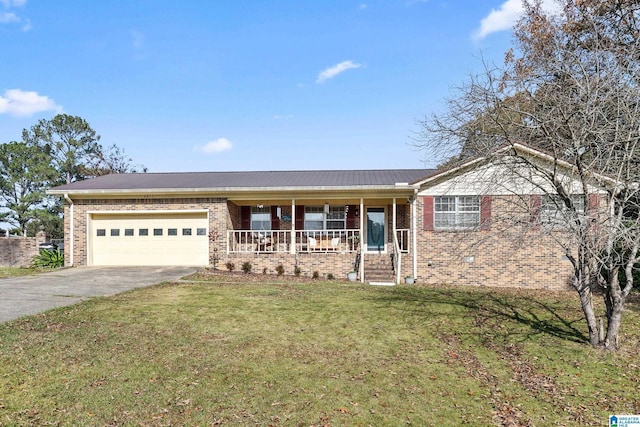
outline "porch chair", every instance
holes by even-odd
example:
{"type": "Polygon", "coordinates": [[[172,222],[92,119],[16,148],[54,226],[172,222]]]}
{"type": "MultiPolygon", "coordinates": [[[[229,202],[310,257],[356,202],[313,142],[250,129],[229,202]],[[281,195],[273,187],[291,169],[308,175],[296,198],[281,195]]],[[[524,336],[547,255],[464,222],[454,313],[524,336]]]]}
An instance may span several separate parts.
{"type": "Polygon", "coordinates": [[[317,239],[313,237],[307,237],[308,241],[308,248],[309,250],[313,250],[318,249],[317,243],[317,239]]]}
{"type": "Polygon", "coordinates": [[[338,249],[338,246],[340,242],[340,237],[336,237],[331,239],[331,249],[335,251],[336,250],[338,249]]]}

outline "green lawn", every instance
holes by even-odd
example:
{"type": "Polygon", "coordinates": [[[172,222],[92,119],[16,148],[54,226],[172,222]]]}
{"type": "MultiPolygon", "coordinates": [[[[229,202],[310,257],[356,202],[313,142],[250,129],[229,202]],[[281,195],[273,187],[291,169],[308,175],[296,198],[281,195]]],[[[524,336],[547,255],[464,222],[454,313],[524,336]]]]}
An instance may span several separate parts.
{"type": "Polygon", "coordinates": [[[199,282],[161,285],[56,310],[0,326],[0,425],[134,425],[381,426],[408,425],[431,426],[509,426],[606,426],[609,414],[640,413],[640,357],[637,350],[640,339],[640,312],[637,304],[628,306],[623,324],[621,352],[612,354],[591,350],[585,342],[584,327],[576,297],[572,294],[461,288],[377,287],[355,284],[312,281],[302,283],[266,276],[262,283],[245,282],[242,277],[198,275],[199,282]]]}
{"type": "Polygon", "coordinates": [[[8,278],[29,275],[37,274],[46,271],[40,268],[32,267],[0,267],[0,279],[4,278],[8,278]]]}

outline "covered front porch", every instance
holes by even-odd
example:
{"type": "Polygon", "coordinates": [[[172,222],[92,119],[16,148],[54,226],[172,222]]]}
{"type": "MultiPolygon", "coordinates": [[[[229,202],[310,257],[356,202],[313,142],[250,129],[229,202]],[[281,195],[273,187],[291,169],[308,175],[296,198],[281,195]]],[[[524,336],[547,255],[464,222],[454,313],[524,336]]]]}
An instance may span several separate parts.
{"type": "Polygon", "coordinates": [[[270,258],[298,267],[305,262],[318,267],[321,274],[342,277],[349,271],[356,271],[361,282],[367,281],[366,258],[388,259],[390,279],[397,284],[404,275],[412,275],[413,265],[411,255],[414,251],[413,221],[415,208],[412,195],[404,197],[340,198],[313,198],[228,200],[230,223],[226,233],[226,255],[231,259],[250,259],[256,269],[267,268],[274,263],[270,258]]]}

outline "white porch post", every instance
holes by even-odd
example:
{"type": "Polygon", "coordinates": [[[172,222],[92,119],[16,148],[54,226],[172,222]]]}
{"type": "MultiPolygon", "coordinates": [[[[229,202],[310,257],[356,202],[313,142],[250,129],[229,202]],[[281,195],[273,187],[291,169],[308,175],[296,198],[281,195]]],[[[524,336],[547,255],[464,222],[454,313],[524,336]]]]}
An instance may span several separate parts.
{"type": "Polygon", "coordinates": [[[361,241],[360,248],[360,259],[359,272],[361,279],[361,283],[365,283],[364,272],[364,261],[365,251],[363,250],[365,245],[364,238],[364,220],[365,214],[363,197],[360,200],[360,222],[359,226],[360,240],[361,241]]]}
{"type": "Polygon", "coordinates": [[[397,202],[395,196],[393,199],[393,206],[392,219],[393,223],[392,226],[392,233],[393,231],[392,241],[395,242],[397,235],[397,211],[396,213],[397,207],[397,202]]]}
{"type": "Polygon", "coordinates": [[[397,201],[394,196],[392,206],[393,211],[392,214],[392,233],[393,233],[392,237],[393,249],[395,256],[396,260],[400,261],[395,267],[396,271],[395,272],[396,276],[395,283],[399,283],[399,279],[401,274],[401,265],[400,265],[402,257],[401,253],[394,252],[399,248],[396,246],[397,232],[397,201]]]}
{"type": "Polygon", "coordinates": [[[291,218],[292,223],[291,227],[290,242],[291,240],[290,249],[290,254],[294,254],[295,256],[296,250],[296,230],[295,226],[296,222],[296,215],[295,217],[296,208],[295,199],[292,199],[291,206],[292,213],[291,218]]]}
{"type": "Polygon", "coordinates": [[[412,248],[413,270],[413,277],[417,279],[417,261],[418,263],[417,254],[417,190],[414,190],[413,200],[411,204],[411,213],[412,221],[411,225],[412,231],[412,248]]]}

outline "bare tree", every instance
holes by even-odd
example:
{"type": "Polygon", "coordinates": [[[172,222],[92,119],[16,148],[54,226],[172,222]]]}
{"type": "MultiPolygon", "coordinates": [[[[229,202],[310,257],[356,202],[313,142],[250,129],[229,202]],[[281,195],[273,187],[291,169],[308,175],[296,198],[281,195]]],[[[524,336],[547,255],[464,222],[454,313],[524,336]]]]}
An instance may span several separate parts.
{"type": "Polygon", "coordinates": [[[123,149],[114,144],[106,148],[100,147],[93,159],[85,167],[87,174],[92,177],[110,174],[123,173],[146,173],[147,169],[144,165],[138,164],[133,164],[133,160],[128,156],[123,149]]]}
{"type": "Polygon", "coordinates": [[[542,11],[539,1],[526,2],[526,12],[515,28],[515,49],[506,53],[504,65],[491,67],[485,64],[485,72],[458,88],[456,95],[448,99],[448,112],[425,119],[418,142],[421,147],[446,157],[457,156],[457,161],[480,153],[494,163],[509,158],[530,173],[518,175],[544,195],[547,203],[556,203],[565,225],[561,233],[555,227],[542,227],[536,232],[545,233],[561,245],[573,268],[572,286],[578,293],[588,328],[591,346],[616,349],[625,301],[633,286],[633,269],[640,260],[640,224],[638,204],[640,196],[640,46],[638,22],[640,6],[633,0],[566,0],[560,2],[561,12],[552,16],[542,11]],[[592,299],[596,293],[604,295],[606,326],[606,333],[600,328],[592,299]],[[544,162],[533,161],[517,148],[521,142],[547,154],[544,162]]]}

